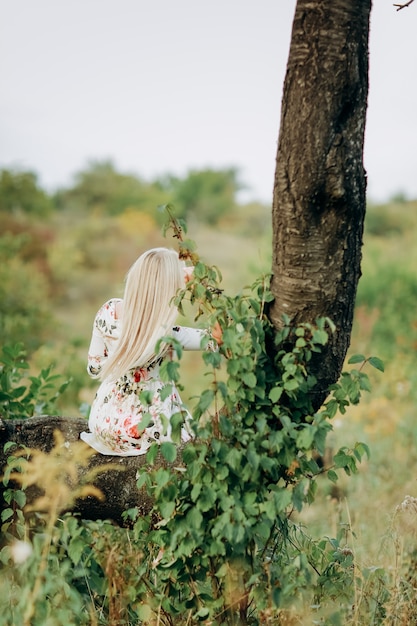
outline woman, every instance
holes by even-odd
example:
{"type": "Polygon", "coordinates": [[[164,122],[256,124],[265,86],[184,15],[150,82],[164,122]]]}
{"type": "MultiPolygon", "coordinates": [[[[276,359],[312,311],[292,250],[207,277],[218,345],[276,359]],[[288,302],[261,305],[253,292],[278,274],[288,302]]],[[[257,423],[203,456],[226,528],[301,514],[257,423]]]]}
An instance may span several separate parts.
{"type": "MultiPolygon", "coordinates": [[[[100,453],[108,455],[130,456],[144,454],[153,442],[171,441],[170,418],[176,413],[182,412],[185,417],[185,424],[182,430],[182,440],[186,441],[191,438],[186,425],[190,417],[183,405],[175,386],[167,387],[160,377],[159,368],[164,358],[169,358],[169,343],[158,341],[163,337],[172,336],[187,350],[199,350],[207,331],[173,325],[177,315],[177,310],[172,301],[177,292],[185,285],[190,269],[183,266],[176,251],[164,248],[156,248],[143,253],[128,271],[123,299],[113,298],[102,305],[95,318],[89,351],[87,370],[91,377],[102,380],[91,408],[89,419],[89,433],[81,433],[81,438],[100,453]]],[[[215,339],[220,340],[219,330],[215,329],[215,339]]]]}

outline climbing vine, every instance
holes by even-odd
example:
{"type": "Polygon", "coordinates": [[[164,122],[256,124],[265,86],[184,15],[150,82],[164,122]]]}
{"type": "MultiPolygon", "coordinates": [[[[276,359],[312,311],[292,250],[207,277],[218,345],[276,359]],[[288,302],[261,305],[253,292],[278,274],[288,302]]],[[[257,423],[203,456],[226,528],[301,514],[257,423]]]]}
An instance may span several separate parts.
{"type": "MultiPolygon", "coordinates": [[[[161,548],[156,570],[162,584],[160,597],[154,599],[171,614],[189,614],[193,620],[207,620],[209,624],[250,623],[250,616],[283,604],[301,593],[309,576],[309,560],[295,559],[292,515],[314,501],[319,476],[327,473],[329,480],[336,481],[338,468],[348,473],[356,472],[357,464],[369,450],[363,442],[339,451],[328,468],[320,462],[334,415],[349,404],[358,402],[362,391],[369,389],[368,377],[360,369],[344,373],[339,384],[333,386],[330,397],[319,412],[313,412],[312,397],[316,380],[308,370],[313,354],[320,352],[335,328],[330,319],[321,319],[293,328],[288,318],[279,332],[271,326],[266,310],[272,299],[268,277],[262,277],[237,296],[226,295],[221,287],[221,275],[218,269],[204,264],[198,257],[194,244],[185,238],[185,226],[174,219],[171,212],[171,227],[179,243],[180,257],[194,264],[194,277],[176,299],[180,311],[187,300],[197,308],[196,318],[206,315],[208,325],[220,324],[223,340],[218,351],[203,351],[203,360],[210,373],[209,382],[194,406],[192,427],[195,437],[183,450],[175,469],[161,468],[141,473],[137,485],[147,488],[154,498],[158,520],[151,537],[161,548]]],[[[176,458],[177,448],[174,442],[161,451],[171,463],[176,458]]],[[[170,378],[179,383],[179,370],[170,369],[170,378]]],[[[151,464],[156,454],[156,446],[147,454],[151,464]]],[[[380,360],[372,359],[371,364],[381,369],[380,360]]]]}

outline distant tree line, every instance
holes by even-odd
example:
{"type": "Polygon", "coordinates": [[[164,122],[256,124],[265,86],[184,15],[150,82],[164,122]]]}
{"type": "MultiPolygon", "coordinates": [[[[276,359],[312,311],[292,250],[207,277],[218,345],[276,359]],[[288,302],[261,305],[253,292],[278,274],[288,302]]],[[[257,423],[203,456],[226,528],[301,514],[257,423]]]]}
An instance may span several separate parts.
{"type": "Polygon", "coordinates": [[[68,210],[83,214],[100,213],[104,215],[118,215],[127,210],[149,213],[154,211],[158,206],[169,202],[175,205],[177,215],[214,225],[223,216],[237,208],[237,193],[242,187],[237,168],[190,170],[184,178],[168,174],[153,181],[146,181],[136,174],[118,172],[113,161],[91,161],[87,167],[76,174],[72,185],[49,194],[41,188],[37,175],[33,172],[4,169],[0,172],[0,212],[29,214],[38,217],[46,217],[55,210],[63,211],[68,210]]]}

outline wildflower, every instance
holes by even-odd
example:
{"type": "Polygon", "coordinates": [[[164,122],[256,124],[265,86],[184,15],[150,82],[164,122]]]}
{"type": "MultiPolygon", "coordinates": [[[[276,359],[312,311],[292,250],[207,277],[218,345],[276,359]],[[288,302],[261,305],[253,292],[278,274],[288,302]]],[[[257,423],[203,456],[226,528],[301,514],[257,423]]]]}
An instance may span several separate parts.
{"type": "Polygon", "coordinates": [[[402,503],[396,507],[396,512],[399,513],[404,512],[402,513],[417,514],[417,498],[411,497],[413,496],[406,495],[402,503]]]}
{"type": "Polygon", "coordinates": [[[406,495],[402,503],[397,506],[395,512],[395,516],[396,520],[403,532],[413,536],[417,536],[417,498],[407,495],[406,495]]]}

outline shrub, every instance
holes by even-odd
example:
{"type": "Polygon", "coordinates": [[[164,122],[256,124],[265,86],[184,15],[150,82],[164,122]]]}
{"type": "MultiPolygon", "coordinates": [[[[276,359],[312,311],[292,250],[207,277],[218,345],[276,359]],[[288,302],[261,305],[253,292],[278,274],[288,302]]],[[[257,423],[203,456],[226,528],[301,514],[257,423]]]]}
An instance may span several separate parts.
{"type": "MultiPolygon", "coordinates": [[[[59,511],[48,504],[44,527],[34,529],[31,555],[22,563],[14,562],[10,550],[2,551],[3,562],[8,564],[8,581],[13,588],[13,577],[29,599],[30,612],[15,595],[9,598],[7,608],[21,624],[59,623],[98,624],[224,625],[289,623],[316,602],[316,612],[336,602],[339,621],[348,615],[356,592],[353,574],[354,556],[339,537],[313,541],[293,519],[293,514],[314,501],[319,476],[327,475],[334,483],[340,469],[349,475],[357,471],[357,463],[370,452],[364,443],[342,447],[326,466],[317,455],[323,455],[331,418],[352,403],[356,404],[370,385],[362,367],[366,362],[382,370],[379,359],[357,356],[351,365],[362,365],[344,374],[320,412],[314,414],[310,397],[316,381],[309,371],[310,360],[326,343],[334,325],[326,319],[294,328],[287,319],[278,333],[269,322],[265,311],[271,298],[266,277],[235,297],[224,294],[220,286],[221,272],[200,262],[193,243],[183,239],[184,227],[174,220],[174,233],[180,242],[180,254],[195,263],[194,278],[176,300],[180,310],[190,301],[197,309],[197,318],[206,315],[209,324],[220,323],[224,338],[219,350],[202,352],[209,382],[196,402],[192,426],[196,437],[184,448],[181,460],[176,458],[183,416],[180,412],[172,420],[174,443],[153,444],[146,455],[150,466],[138,476],[138,488],[146,487],[155,502],[152,514],[137,518],[135,511],[125,512],[132,529],[118,529],[105,522],[81,522],[69,517],[61,518],[59,511]],[[154,467],[158,449],[171,467],[154,467]]],[[[179,361],[165,360],[160,369],[167,382],[179,382],[179,361]]],[[[23,484],[26,470],[31,476],[30,463],[21,467],[23,484]]],[[[63,479],[72,472],[62,472],[62,457],[56,453],[63,479]]],[[[181,347],[174,345],[177,357],[181,359],[181,347]]],[[[10,597],[8,585],[2,597],[10,597]]]]}
{"type": "Polygon", "coordinates": [[[16,344],[12,346],[4,345],[0,358],[0,417],[7,419],[31,417],[35,415],[54,414],[56,402],[71,381],[62,381],[62,376],[52,373],[53,365],[41,370],[38,376],[25,377],[29,369],[29,364],[26,360],[26,352],[22,344],[16,344]]]}

